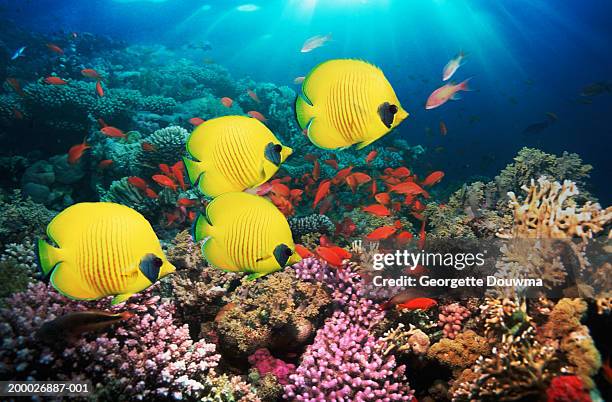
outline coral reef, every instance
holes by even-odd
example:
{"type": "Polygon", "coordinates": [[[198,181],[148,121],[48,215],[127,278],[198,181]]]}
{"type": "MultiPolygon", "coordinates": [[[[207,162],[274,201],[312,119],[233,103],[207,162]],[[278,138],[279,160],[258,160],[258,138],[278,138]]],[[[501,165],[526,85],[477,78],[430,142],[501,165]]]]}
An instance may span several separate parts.
{"type": "Polygon", "coordinates": [[[448,338],[444,338],[430,347],[427,356],[440,362],[454,369],[464,369],[471,366],[482,356],[486,356],[490,354],[490,347],[486,339],[480,336],[471,330],[460,333],[453,339],[448,338]]]}
{"type": "Polygon", "coordinates": [[[59,345],[48,345],[37,337],[37,331],[44,322],[73,311],[81,311],[93,308],[102,309],[108,304],[107,300],[91,303],[68,300],[43,283],[30,285],[25,292],[13,294],[7,301],[7,307],[0,310],[2,321],[0,328],[4,341],[0,350],[1,374],[4,378],[48,380],[73,379],[85,376],[97,386],[111,386],[113,390],[104,390],[121,396],[125,399],[172,398],[178,399],[189,396],[196,397],[203,392],[204,386],[201,382],[217,364],[219,357],[215,352],[215,346],[202,340],[196,342],[190,338],[187,326],[177,326],[173,319],[174,308],[172,304],[160,301],[158,296],[152,296],[152,289],[133,298],[123,306],[114,307],[113,311],[127,310],[136,314],[111,332],[83,337],[63,350],[55,350],[59,345]]]}
{"type": "Polygon", "coordinates": [[[28,197],[23,197],[20,191],[16,190],[11,194],[0,194],[0,209],[2,212],[0,215],[0,244],[13,243],[22,243],[26,236],[35,236],[42,235],[46,226],[51,220],[54,214],[44,206],[33,201],[28,197]]]}
{"type": "Polygon", "coordinates": [[[295,370],[295,365],[286,363],[279,359],[273,357],[267,349],[262,348],[257,350],[250,356],[248,358],[249,363],[257,370],[260,376],[266,376],[267,374],[271,374],[275,377],[279,384],[287,385],[289,377],[295,370]]]}
{"type": "Polygon", "coordinates": [[[311,233],[326,234],[332,234],[334,231],[334,225],[330,218],[325,215],[316,214],[299,217],[292,217],[288,219],[288,222],[295,240],[298,241],[304,236],[311,233]]]}
{"type": "Polygon", "coordinates": [[[184,128],[177,126],[170,126],[165,128],[157,130],[149,136],[144,137],[143,141],[151,145],[154,149],[150,152],[142,151],[136,157],[141,165],[155,170],[160,163],[173,164],[181,158],[185,152],[185,146],[187,138],[189,134],[184,128]]]}
{"type": "Polygon", "coordinates": [[[310,340],[314,329],[331,300],[321,284],[313,284],[296,279],[291,268],[267,276],[256,282],[244,282],[235,290],[230,299],[230,304],[221,316],[217,315],[216,324],[217,333],[221,342],[220,347],[230,355],[239,356],[250,355],[258,349],[265,348],[282,351],[299,348],[310,340]]]}
{"type": "Polygon", "coordinates": [[[456,302],[451,304],[441,306],[438,318],[439,320],[439,326],[443,327],[444,336],[450,339],[454,339],[461,330],[462,328],[462,322],[471,315],[470,310],[456,302]]]}

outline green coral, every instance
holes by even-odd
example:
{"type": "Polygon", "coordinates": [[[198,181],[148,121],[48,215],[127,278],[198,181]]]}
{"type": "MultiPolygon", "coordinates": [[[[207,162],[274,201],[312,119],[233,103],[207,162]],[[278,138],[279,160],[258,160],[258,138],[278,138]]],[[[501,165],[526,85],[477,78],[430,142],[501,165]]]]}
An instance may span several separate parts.
{"type": "Polygon", "coordinates": [[[0,215],[0,244],[15,243],[22,243],[26,237],[35,236],[39,236],[43,234],[47,225],[53,217],[54,213],[47,209],[45,206],[35,202],[30,198],[23,197],[19,190],[15,190],[12,194],[0,194],[0,209],[2,212],[0,215]]]}
{"type": "Polygon", "coordinates": [[[559,181],[570,180],[574,182],[581,190],[581,195],[582,201],[592,199],[592,196],[583,190],[588,187],[586,181],[593,167],[588,164],[583,164],[581,159],[578,154],[565,152],[560,156],[549,154],[537,149],[529,148],[525,147],[520,150],[513,163],[506,166],[495,179],[501,197],[505,200],[505,196],[507,192],[511,191],[515,193],[520,193],[521,186],[529,186],[531,179],[535,179],[544,176],[551,180],[559,181]]]}
{"type": "Polygon", "coordinates": [[[169,126],[165,128],[157,130],[152,134],[144,138],[144,141],[152,145],[153,151],[141,151],[138,155],[138,159],[140,163],[153,169],[157,170],[160,163],[173,164],[180,160],[185,153],[185,146],[189,132],[180,126],[169,126]]]}

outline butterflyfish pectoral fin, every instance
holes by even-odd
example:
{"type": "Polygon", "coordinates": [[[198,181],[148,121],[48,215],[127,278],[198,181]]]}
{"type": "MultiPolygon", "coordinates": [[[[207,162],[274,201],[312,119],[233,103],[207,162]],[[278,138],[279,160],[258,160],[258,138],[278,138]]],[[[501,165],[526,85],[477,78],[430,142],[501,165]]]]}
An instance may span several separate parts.
{"type": "Polygon", "coordinates": [[[126,301],[128,299],[134,294],[132,293],[125,293],[123,294],[116,295],[113,299],[112,298],[111,305],[114,306],[121,303],[126,301]]]}
{"type": "Polygon", "coordinates": [[[268,272],[253,272],[255,273],[251,273],[246,277],[247,279],[247,281],[252,281],[264,276],[268,274],[268,272]]]}

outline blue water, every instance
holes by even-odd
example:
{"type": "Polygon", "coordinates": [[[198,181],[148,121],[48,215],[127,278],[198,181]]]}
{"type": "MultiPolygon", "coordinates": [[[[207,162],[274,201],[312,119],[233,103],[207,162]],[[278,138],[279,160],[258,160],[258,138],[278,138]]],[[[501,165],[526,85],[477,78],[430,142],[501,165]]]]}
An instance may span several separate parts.
{"type": "Polygon", "coordinates": [[[591,182],[594,192],[605,205],[612,200],[612,190],[609,185],[612,94],[608,92],[591,98],[592,104],[581,103],[580,91],[586,85],[612,78],[612,54],[610,50],[612,2],[604,0],[579,1],[496,0],[338,0],[254,1],[257,10],[248,12],[237,10],[246,2],[177,0],[159,1],[0,1],[3,14],[22,27],[41,32],[71,31],[104,34],[133,43],[160,44],[182,50],[184,57],[200,60],[210,58],[227,67],[235,77],[249,76],[258,80],[290,85],[295,77],[303,75],[318,62],[331,58],[350,57],[366,59],[382,67],[410,116],[393,135],[402,135],[412,144],[444,148],[442,152],[427,154],[432,168],[445,170],[449,180],[462,180],[475,175],[493,176],[506,165],[522,146],[533,146],[552,153],[577,152],[586,162],[594,165],[591,182]],[[423,106],[428,95],[441,84],[441,69],[461,49],[468,54],[467,62],[453,77],[458,80],[473,77],[470,84],[474,91],[464,94],[463,99],[427,112],[423,106]],[[300,53],[301,44],[311,35],[332,33],[333,41],[311,53],[300,53]],[[559,120],[539,134],[522,135],[524,127],[547,118],[545,112],[554,112],[559,120]],[[188,46],[201,41],[209,41],[213,50],[206,51],[188,46]],[[449,131],[444,138],[438,132],[439,121],[445,121],[449,131]]]}

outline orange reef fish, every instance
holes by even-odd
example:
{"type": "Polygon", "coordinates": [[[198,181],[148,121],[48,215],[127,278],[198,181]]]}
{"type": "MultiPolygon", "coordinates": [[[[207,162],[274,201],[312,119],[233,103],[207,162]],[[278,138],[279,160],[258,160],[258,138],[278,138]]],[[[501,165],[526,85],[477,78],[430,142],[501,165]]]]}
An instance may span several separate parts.
{"type": "Polygon", "coordinates": [[[115,127],[110,126],[106,126],[100,129],[100,131],[105,135],[112,138],[125,138],[126,134],[121,130],[115,127]]]}
{"type": "Polygon", "coordinates": [[[328,180],[324,180],[326,181],[321,182],[317,190],[313,204],[313,208],[325,197],[330,194],[329,193],[331,182],[328,180]]]}
{"type": "Polygon", "coordinates": [[[114,163],[114,161],[110,159],[103,159],[105,160],[101,160],[97,165],[98,169],[105,169],[107,168],[114,163]]]}
{"type": "Polygon", "coordinates": [[[440,134],[443,136],[447,135],[448,131],[447,127],[444,121],[440,121],[440,125],[439,123],[440,129],[440,134]]]}
{"type": "Polygon", "coordinates": [[[221,97],[221,102],[225,107],[230,108],[231,108],[232,104],[233,104],[233,100],[231,98],[227,97],[223,97],[222,99],[221,97]]]}
{"type": "Polygon", "coordinates": [[[465,54],[461,51],[457,56],[449,61],[446,65],[443,70],[442,80],[445,81],[449,80],[455,73],[464,63],[465,54]]]}
{"type": "Polygon", "coordinates": [[[337,267],[342,267],[342,257],[333,249],[329,247],[320,246],[316,248],[316,254],[331,265],[337,267]]]}
{"type": "Polygon", "coordinates": [[[304,43],[301,49],[301,53],[306,53],[311,51],[324,45],[333,38],[330,32],[329,34],[325,35],[317,35],[307,39],[304,43]]]}
{"type": "Polygon", "coordinates": [[[156,151],[156,147],[148,142],[142,142],[141,145],[142,150],[146,152],[152,152],[156,151]]]}
{"type": "Polygon", "coordinates": [[[253,91],[249,89],[247,92],[250,98],[251,97],[255,102],[260,103],[260,101],[256,93],[253,91]]]}
{"type": "Polygon", "coordinates": [[[429,197],[428,193],[417,184],[413,182],[409,181],[395,185],[390,188],[390,192],[395,192],[399,194],[410,195],[414,195],[423,194],[427,198],[429,197]]]}
{"type": "Polygon", "coordinates": [[[366,239],[371,240],[382,240],[387,239],[395,233],[398,229],[394,226],[384,226],[378,228],[374,230],[366,236],[366,239]]]}
{"type": "Polygon", "coordinates": [[[396,308],[400,310],[427,310],[437,305],[436,300],[429,298],[419,297],[421,298],[415,298],[396,305],[396,308]]]}
{"type": "Polygon", "coordinates": [[[152,178],[155,182],[164,187],[167,187],[173,190],[173,191],[177,191],[177,185],[168,177],[164,175],[153,175],[152,178]]]}
{"type": "Polygon", "coordinates": [[[25,97],[25,94],[22,89],[19,81],[15,78],[6,78],[6,82],[13,88],[15,92],[19,94],[21,97],[25,97]]]}
{"type": "Polygon", "coordinates": [[[426,234],[425,229],[426,223],[425,219],[421,219],[422,221],[421,228],[419,234],[418,245],[417,243],[418,248],[422,250],[424,248],[426,240],[426,234]]]}
{"type": "Polygon", "coordinates": [[[315,160],[313,164],[313,168],[312,175],[313,180],[318,181],[320,177],[320,165],[318,161],[319,160],[315,160]]]}
{"type": "Polygon", "coordinates": [[[164,163],[160,163],[158,166],[162,173],[166,175],[167,176],[171,176],[172,174],[170,167],[166,164],[164,163]]]}
{"type": "Polygon", "coordinates": [[[299,244],[296,244],[295,247],[295,252],[299,254],[301,256],[299,257],[306,258],[313,257],[314,255],[314,253],[313,253],[305,247],[299,244]]]}
{"type": "Polygon", "coordinates": [[[377,194],[374,197],[376,201],[384,205],[388,205],[390,202],[390,197],[389,193],[383,193],[385,192],[377,194]]]}
{"type": "Polygon", "coordinates": [[[329,166],[337,170],[339,169],[339,167],[338,162],[334,159],[329,159],[322,161],[329,166]]]}
{"type": "Polygon", "coordinates": [[[127,178],[128,183],[139,189],[144,190],[148,187],[146,183],[142,178],[136,176],[132,176],[127,178]]]}
{"type": "Polygon", "coordinates": [[[44,79],[44,82],[50,85],[67,85],[67,82],[62,79],[58,77],[52,76],[51,76],[44,79]]]}
{"type": "Polygon", "coordinates": [[[51,43],[47,43],[46,45],[49,50],[58,54],[64,54],[64,51],[60,47],[56,45],[51,43]]]}
{"type": "Polygon", "coordinates": [[[203,123],[205,122],[205,120],[199,117],[193,117],[188,120],[190,124],[191,124],[194,126],[198,126],[203,123]]]}
{"type": "Polygon", "coordinates": [[[99,97],[103,97],[104,95],[104,90],[103,88],[100,80],[99,79],[96,83],[96,92],[99,97]]]}
{"type": "Polygon", "coordinates": [[[388,208],[387,208],[383,205],[377,204],[376,204],[361,208],[366,212],[376,216],[380,216],[382,217],[386,216],[390,216],[391,214],[388,208]]]}
{"type": "Polygon", "coordinates": [[[444,172],[440,171],[435,171],[428,175],[421,183],[422,186],[431,186],[441,181],[444,176],[444,172]]]}
{"type": "Polygon", "coordinates": [[[187,186],[184,177],[184,165],[182,161],[179,161],[172,166],[171,169],[172,174],[178,182],[182,190],[186,190],[187,186]]]}
{"type": "Polygon", "coordinates": [[[438,107],[446,103],[449,99],[456,100],[460,99],[458,92],[461,91],[469,91],[468,84],[470,78],[469,78],[458,84],[449,83],[437,89],[431,94],[427,100],[426,105],[426,109],[433,109],[438,107]]]}
{"type": "Polygon", "coordinates": [[[190,207],[196,205],[197,201],[192,199],[184,198],[179,198],[177,201],[177,205],[186,207],[190,207]]]}
{"type": "Polygon", "coordinates": [[[68,162],[71,164],[75,164],[79,161],[83,154],[86,149],[90,148],[90,146],[84,141],[83,143],[75,145],[70,148],[68,152],[68,162]]]}
{"type": "Polygon", "coordinates": [[[248,111],[247,113],[249,116],[254,118],[262,122],[266,122],[267,120],[260,112],[256,111],[248,111]]]}
{"type": "Polygon", "coordinates": [[[148,187],[147,186],[144,190],[145,194],[148,198],[155,199],[159,198],[158,197],[158,195],[155,191],[148,187]]]}
{"type": "Polygon", "coordinates": [[[61,344],[67,341],[70,343],[77,341],[79,336],[85,333],[102,331],[122,321],[132,318],[134,314],[127,311],[119,313],[114,313],[95,310],[88,310],[86,311],[72,312],[43,323],[36,333],[36,338],[44,343],[48,345],[54,345],[61,344]]]}
{"type": "Polygon", "coordinates": [[[95,79],[98,80],[102,80],[102,78],[98,72],[96,70],[92,69],[83,69],[82,68],[81,73],[84,77],[95,79]]]}
{"type": "Polygon", "coordinates": [[[371,163],[376,157],[378,154],[379,153],[375,150],[373,150],[366,156],[365,161],[367,164],[371,163]]]}

